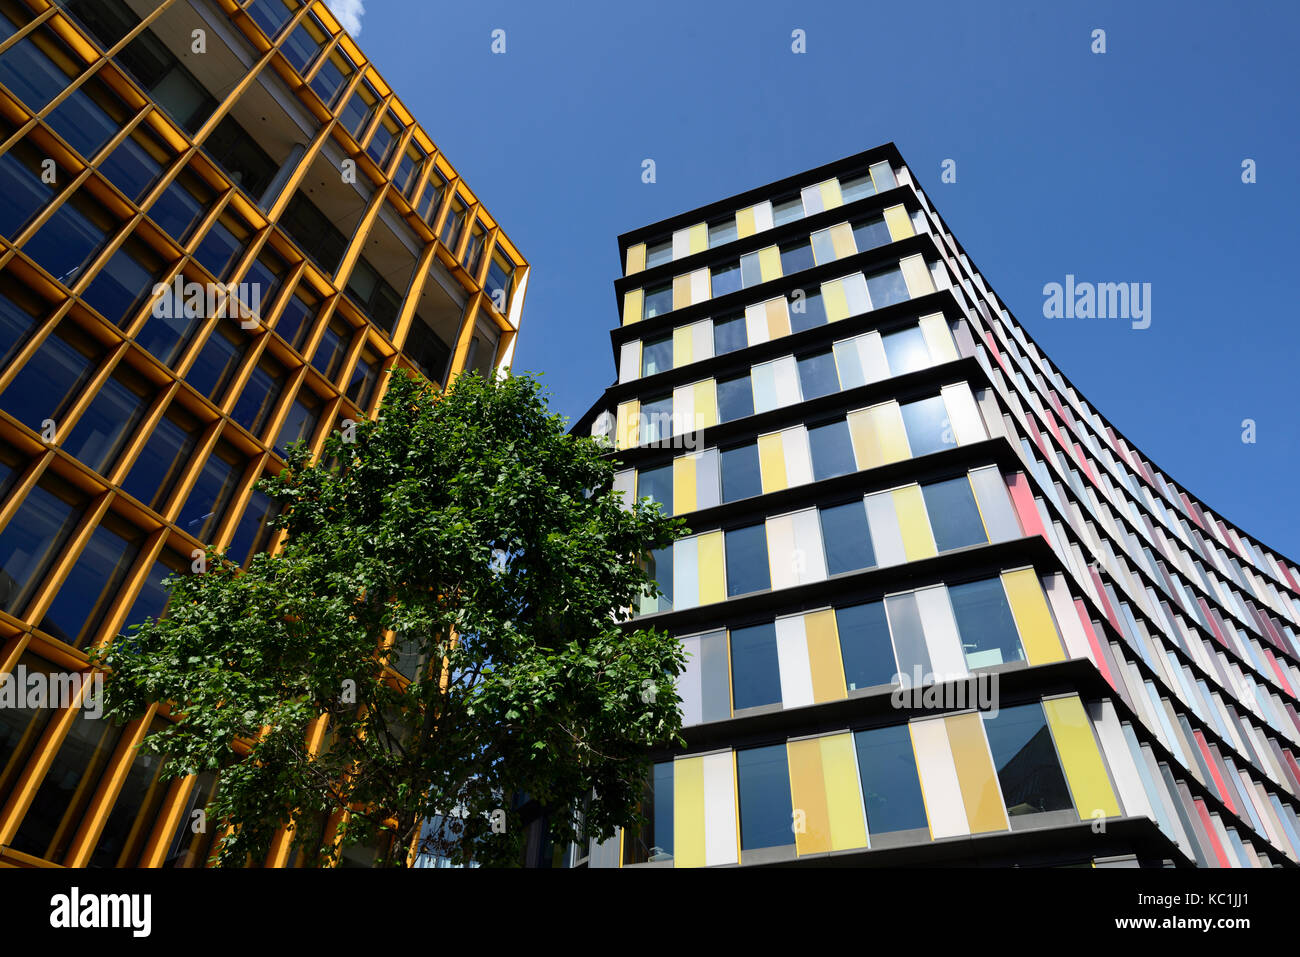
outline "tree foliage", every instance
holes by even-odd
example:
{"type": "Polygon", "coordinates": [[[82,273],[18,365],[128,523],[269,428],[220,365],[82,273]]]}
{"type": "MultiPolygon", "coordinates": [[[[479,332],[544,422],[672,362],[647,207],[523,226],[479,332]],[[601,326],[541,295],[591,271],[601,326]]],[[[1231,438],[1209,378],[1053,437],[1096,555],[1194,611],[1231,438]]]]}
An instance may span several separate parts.
{"type": "Polygon", "coordinates": [[[626,612],[653,583],[645,572],[645,556],[675,539],[681,526],[647,501],[628,508],[611,489],[614,467],[594,440],[568,435],[532,378],[461,376],[447,394],[434,396],[420,379],[395,373],[377,419],[331,435],[317,465],[296,445],[283,472],[259,486],[285,508],[275,523],[288,537],[276,555],[257,554],[244,572],[212,553],[205,573],[172,576],[169,611],[105,651],[107,713],[120,719],[142,714],[151,701],[172,701],[181,720],[145,738],[144,746],[165,755],[170,777],[216,769],[221,783],[207,818],[224,824],[219,861],[226,866],[264,859],[277,829],[292,823],[301,852],[324,861],[348,843],[392,845],[384,862],[401,866],[422,825],[421,850],[458,861],[504,866],[519,861],[528,811],[545,810],[557,840],[609,837],[615,826],[634,821],[648,771],[647,750],[676,742],[681,725],[674,682],[685,662],[678,641],[626,623],[626,612]],[[333,842],[310,824],[344,808],[346,822],[333,842]],[[309,732],[322,714],[329,719],[323,748],[309,754],[309,732]]]}

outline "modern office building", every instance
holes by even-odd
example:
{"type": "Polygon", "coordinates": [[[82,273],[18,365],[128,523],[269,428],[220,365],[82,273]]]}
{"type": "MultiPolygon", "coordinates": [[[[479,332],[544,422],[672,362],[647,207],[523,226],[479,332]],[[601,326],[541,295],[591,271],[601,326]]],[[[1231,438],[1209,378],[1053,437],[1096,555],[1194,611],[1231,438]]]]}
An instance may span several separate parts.
{"type": "Polygon", "coordinates": [[[662,597],[644,601],[634,622],[668,629],[691,655],[681,682],[686,747],[656,756],[647,793],[647,824],[589,850],[589,866],[870,865],[1294,866],[1300,859],[1300,569],[1197,501],[1124,439],[1043,354],[979,274],[891,143],[622,235],[624,274],[615,284],[622,322],[611,334],[618,379],[574,430],[609,438],[625,495],[652,498],[689,525],[690,533],[652,558],[662,597]]]}
{"type": "MultiPolygon", "coordinates": [[[[527,281],[528,263],[325,5],[302,0],[0,0],[0,673],[10,676],[0,685],[0,866],[202,866],[213,832],[194,833],[192,813],[212,794],[213,779],[161,782],[158,760],[133,748],[150,726],[168,719],[164,707],[123,728],[99,719],[80,694],[87,649],[164,610],[163,577],[190,570],[193,551],[212,543],[240,562],[275,544],[265,526],[271,504],[252,484],[282,467],[286,445],[304,438],[317,449],[330,429],[374,413],[389,368],[414,369],[441,386],[466,368],[484,371],[511,362],[527,281]]],[[[266,865],[296,860],[283,834],[266,865]]],[[[364,865],[372,849],[356,848],[345,863],[364,865]]]]}

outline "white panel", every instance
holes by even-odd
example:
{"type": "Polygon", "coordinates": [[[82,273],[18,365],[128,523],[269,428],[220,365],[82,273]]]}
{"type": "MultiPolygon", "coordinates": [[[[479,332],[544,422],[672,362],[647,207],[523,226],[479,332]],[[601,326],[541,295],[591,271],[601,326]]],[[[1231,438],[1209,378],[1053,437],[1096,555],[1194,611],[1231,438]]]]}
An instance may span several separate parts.
{"type": "Polygon", "coordinates": [[[962,800],[960,787],[943,718],[911,722],[910,728],[919,776],[933,839],[969,834],[969,826],[962,800]]]}
{"type": "Polygon", "coordinates": [[[868,291],[864,274],[856,273],[842,279],[850,316],[866,312],[872,310],[872,305],[868,291]]]}
{"type": "Polygon", "coordinates": [[[1063,575],[1055,573],[1044,579],[1045,591],[1055,617],[1058,629],[1063,637],[1070,658],[1091,660],[1096,664],[1090,644],[1084,631],[1063,575]]]}
{"type": "Polygon", "coordinates": [[[683,609],[696,607],[699,603],[698,543],[696,536],[677,540],[673,546],[673,590],[672,601],[674,609],[683,609]]]}
{"type": "Polygon", "coordinates": [[[1126,816],[1145,816],[1155,821],[1155,815],[1146,797],[1140,777],[1124,738],[1122,727],[1111,701],[1092,702],[1085,707],[1095,728],[1113,778],[1119,790],[1124,812],[1126,816]]]}
{"type": "Polygon", "coordinates": [[[614,492],[623,492],[623,503],[625,508],[631,510],[634,503],[635,493],[636,473],[634,469],[628,469],[615,473],[613,487],[614,492]]]}
{"type": "Polygon", "coordinates": [[[692,361],[698,362],[714,357],[713,323],[710,318],[691,325],[692,361]]]}
{"type": "Polygon", "coordinates": [[[703,756],[705,839],[705,865],[710,866],[738,863],[737,824],[734,771],[734,759],[731,751],[703,756]]]}
{"type": "Polygon", "coordinates": [[[891,374],[880,334],[874,331],[867,334],[857,337],[855,341],[865,380],[868,384],[888,378],[891,374]]]}
{"type": "Polygon", "coordinates": [[[786,469],[787,487],[805,484],[813,481],[808,434],[804,427],[801,426],[784,430],[781,434],[786,469]]]}
{"type": "Polygon", "coordinates": [[[751,371],[751,382],[754,410],[756,414],[771,410],[777,407],[776,394],[776,375],[775,364],[770,362],[754,366],[751,371]]]}
{"type": "Polygon", "coordinates": [[[675,260],[683,258],[689,255],[690,245],[690,229],[688,228],[675,231],[672,236],[672,258],[675,260]]]}
{"type": "Polygon", "coordinates": [[[809,705],[814,702],[811,671],[803,615],[784,618],[778,618],[775,623],[782,701],[783,707],[788,708],[809,705]]]}
{"type": "Polygon", "coordinates": [[[772,205],[770,200],[758,204],[753,207],[754,212],[755,230],[759,232],[773,228],[774,223],[772,205]]]}
{"type": "Polygon", "coordinates": [[[778,406],[785,406],[797,403],[802,399],[797,372],[796,362],[793,356],[785,356],[772,363],[775,369],[775,375],[776,397],[778,406]]]}
{"type": "Polygon", "coordinates": [[[761,303],[746,306],[745,314],[747,338],[749,346],[769,341],[768,327],[765,306],[761,303]]]}
{"type": "Polygon", "coordinates": [[[820,184],[802,188],[801,193],[805,216],[811,216],[824,210],[820,188],[820,184]]]}
{"type": "Polygon", "coordinates": [[[826,570],[818,512],[815,508],[797,513],[792,516],[795,540],[795,561],[801,584],[826,580],[826,570]]]}
{"type": "Polygon", "coordinates": [[[899,524],[890,491],[867,496],[865,500],[872,542],[879,567],[902,563],[906,561],[906,554],[899,524]]]}
{"type": "Polygon", "coordinates": [[[696,419],[695,410],[695,397],[694,382],[674,388],[672,406],[672,435],[694,432],[696,419]]]}
{"type": "Polygon", "coordinates": [[[677,690],[681,700],[682,726],[694,725],[702,722],[702,664],[700,656],[701,644],[701,636],[697,635],[682,639],[683,648],[687,656],[687,661],[684,669],[677,679],[677,690]]]}
{"type": "Polygon", "coordinates": [[[962,383],[945,387],[941,390],[954,436],[958,445],[962,445],[987,439],[979,413],[968,385],[962,383]]]}
{"type": "Polygon", "coordinates": [[[770,517],[766,519],[766,533],[772,589],[796,586],[799,582],[795,554],[796,544],[792,516],[770,517]]]}
{"type": "Polygon", "coordinates": [[[691,303],[698,303],[708,300],[711,296],[710,273],[709,268],[702,268],[691,272],[690,277],[691,303]]]}
{"type": "Polygon", "coordinates": [[[619,383],[631,381],[640,377],[641,367],[641,344],[639,340],[622,344],[620,355],[619,376],[619,383]]]}
{"type": "Polygon", "coordinates": [[[967,677],[969,673],[946,586],[940,585],[917,590],[915,595],[933,673],[938,681],[954,680],[967,677]]]}

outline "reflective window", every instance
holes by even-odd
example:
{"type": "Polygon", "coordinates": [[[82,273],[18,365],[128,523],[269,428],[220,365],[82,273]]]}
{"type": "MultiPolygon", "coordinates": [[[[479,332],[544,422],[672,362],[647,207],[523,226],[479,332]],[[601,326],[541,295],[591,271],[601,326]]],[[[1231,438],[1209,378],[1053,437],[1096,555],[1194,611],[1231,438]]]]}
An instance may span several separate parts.
{"type": "Polygon", "coordinates": [[[36,590],[41,586],[53,562],[64,546],[81,516],[85,503],[82,494],[47,471],[41,478],[0,533],[0,609],[17,616],[36,590]]]}
{"type": "Polygon", "coordinates": [[[497,309],[503,313],[507,310],[513,285],[514,264],[507,259],[502,253],[498,252],[493,255],[486,278],[485,291],[497,309]]]}
{"type": "Polygon", "coordinates": [[[673,304],[672,283],[666,283],[658,286],[650,287],[645,290],[642,319],[649,319],[666,313],[672,310],[673,304]]]}
{"type": "Polygon", "coordinates": [[[0,80],[8,90],[21,99],[34,113],[42,110],[85,69],[84,61],[48,26],[43,25],[0,55],[0,80]]]}
{"type": "Polygon", "coordinates": [[[173,152],[148,122],[142,122],[99,165],[100,172],[132,201],[139,202],[161,175],[164,167],[173,157],[173,152]]]}
{"type": "Polygon", "coordinates": [[[878,309],[896,303],[905,301],[909,299],[909,294],[901,270],[895,267],[866,277],[868,291],[873,308],[878,309]]]}
{"type": "Polygon", "coordinates": [[[160,280],[166,268],[166,264],[158,253],[138,236],[132,235],[97,273],[82,295],[84,301],[112,323],[124,328],[135,315],[139,306],[150,296],[156,283],[160,280]]]}
{"type": "Polygon", "coordinates": [[[152,508],[159,509],[170,494],[191,456],[203,429],[201,423],[177,404],[173,403],[146,442],[122,486],[126,492],[152,508]]]}
{"type": "Polygon", "coordinates": [[[465,206],[460,197],[452,198],[439,238],[444,246],[453,251],[458,243],[465,220],[465,206]]]}
{"type": "Polygon", "coordinates": [[[226,115],[203,143],[203,149],[218,162],[236,185],[255,202],[259,202],[279,171],[279,165],[232,116],[226,115]]]}
{"type": "Polygon", "coordinates": [[[120,130],[133,110],[113,91],[99,74],[86,81],[47,116],[46,123],[83,157],[91,158],[120,130]]]}
{"type": "Polygon", "coordinates": [[[865,507],[861,500],[821,509],[821,521],[826,555],[827,575],[833,575],[873,567],[876,563],[865,507]]]}
{"type": "Polygon", "coordinates": [[[352,371],[349,383],[343,391],[361,410],[367,409],[372,398],[379,379],[382,360],[379,354],[368,345],[363,348],[352,371]]]}
{"type": "Polygon", "coordinates": [[[34,236],[25,243],[23,250],[58,281],[70,286],[76,283],[82,268],[103,246],[120,225],[118,220],[84,185],[57,209],[34,236]]]}
{"type": "Polygon", "coordinates": [[[735,711],[782,702],[775,624],[769,623],[732,630],[730,634],[733,698],[735,711]]]}
{"type": "Polygon", "coordinates": [[[733,215],[709,226],[708,232],[709,242],[709,247],[713,248],[735,240],[737,236],[736,218],[733,215]]]}
{"type": "Polygon", "coordinates": [[[179,243],[184,243],[189,237],[190,232],[214,200],[215,195],[211,187],[189,168],[181,171],[148,211],[150,218],[160,227],[179,243]]]}
{"type": "Polygon", "coordinates": [[[230,321],[219,320],[185,378],[200,394],[215,401],[233,378],[249,348],[252,341],[230,321]]]}
{"type": "Polygon", "coordinates": [[[83,332],[70,320],[65,319],[54,333],[47,337],[0,396],[0,406],[33,431],[42,432],[45,420],[50,419],[59,427],[59,416],[91,375],[102,353],[102,347],[83,332]]]}
{"type": "Polygon", "coordinates": [[[773,202],[773,226],[779,226],[802,218],[804,214],[801,196],[797,194],[791,197],[773,202]]]}
{"type": "Polygon", "coordinates": [[[841,188],[842,201],[845,205],[871,195],[875,192],[874,185],[869,174],[864,174],[861,176],[842,181],[841,188]]]}
{"type": "Polygon", "coordinates": [[[723,501],[728,502],[762,494],[760,463],[757,443],[749,444],[723,450],[720,455],[720,463],[723,501]]]}
{"type": "Polygon", "coordinates": [[[119,364],[75,424],[62,445],[67,453],[104,475],[110,468],[127,439],[136,429],[155,390],[149,382],[129,367],[119,364]]]}
{"type": "Polygon", "coordinates": [[[825,310],[823,298],[820,290],[797,290],[787,295],[788,307],[792,333],[797,333],[826,324],[828,320],[825,310]]]}
{"type": "MultiPolygon", "coordinates": [[[[143,327],[135,336],[137,343],[167,365],[172,366],[190,342],[206,316],[206,306],[196,297],[190,300],[177,302],[173,297],[163,296],[154,302],[143,327]]],[[[183,276],[182,281],[192,281],[183,276]]]]}
{"type": "Polygon", "coordinates": [[[4,368],[15,353],[34,330],[38,321],[48,308],[48,304],[10,272],[0,273],[0,371],[4,368]]]}
{"type": "Polygon", "coordinates": [[[646,268],[649,269],[672,261],[673,257],[671,239],[655,244],[648,244],[646,252],[646,268]]]}
{"type": "Polygon", "coordinates": [[[753,396],[749,373],[743,375],[718,381],[716,385],[716,394],[718,410],[719,423],[731,421],[753,414],[753,396]]]}
{"type": "Polygon", "coordinates": [[[309,441],[313,436],[321,415],[322,401],[311,389],[304,387],[298,392],[287,413],[279,435],[273,448],[282,458],[287,456],[288,445],[301,439],[309,441]]]}
{"type": "Polygon", "coordinates": [[[335,49],[324,62],[311,81],[310,85],[327,107],[333,107],[338,95],[345,85],[346,80],[355,72],[355,67],[350,58],[341,50],[335,49]]]}
{"type": "Polygon", "coordinates": [[[714,319],[713,327],[714,337],[714,353],[718,355],[748,347],[747,338],[746,321],[743,314],[714,319]]]}
{"type": "Polygon", "coordinates": [[[994,578],[948,587],[949,595],[969,669],[989,667],[1025,659],[1016,627],[1001,580],[994,578]]]}
{"type": "Polygon", "coordinates": [[[669,515],[673,514],[673,468],[671,464],[660,467],[637,472],[637,499],[649,498],[660,504],[664,513],[669,515]]]}
{"type": "Polygon", "coordinates": [[[279,224],[286,234],[326,273],[332,275],[337,269],[347,245],[346,236],[299,190],[289,203],[280,219],[279,224]]]}
{"type": "MultiPolygon", "coordinates": [[[[89,867],[137,866],[159,810],[168,792],[170,782],[162,780],[161,773],[165,758],[139,749],[135,755],[88,863],[89,867]]],[[[167,726],[163,719],[155,719],[151,730],[157,731],[167,726]]]]}
{"type": "Polygon", "coordinates": [[[882,336],[882,341],[892,375],[900,375],[928,367],[931,363],[928,347],[921,330],[918,326],[914,326],[882,336]]]}
{"type": "Polygon", "coordinates": [[[11,146],[0,158],[0,232],[11,238],[17,236],[38,212],[46,207],[54,195],[57,183],[67,183],[68,177],[66,171],[56,166],[52,169],[56,183],[50,183],[42,165],[48,157],[26,138],[11,146]]]}
{"type": "Polygon", "coordinates": [[[345,358],[353,329],[337,316],[331,319],[323,334],[312,362],[313,366],[331,382],[335,379],[345,358]]]}
{"type": "Polygon", "coordinates": [[[143,534],[110,512],[95,530],[73,566],[39,625],[42,630],[68,644],[79,648],[92,636],[118,596],[138,553],[143,534]]]}
{"type": "Polygon", "coordinates": [[[287,23],[291,20],[292,16],[298,5],[297,0],[254,0],[247,8],[250,15],[268,37],[274,39],[287,23]]]}
{"type": "Polygon", "coordinates": [[[785,277],[816,265],[810,240],[805,239],[794,243],[784,245],[780,247],[780,254],[782,273],[785,277]]]}
{"type": "Polygon", "coordinates": [[[877,834],[929,828],[910,735],[906,723],[858,732],[854,734],[858,765],[869,833],[877,834]]]}
{"type": "Polygon", "coordinates": [[[983,714],[985,730],[1008,814],[1013,818],[1020,815],[1072,809],[1073,805],[1041,703],[1034,702],[1026,705],[1000,708],[995,714],[983,714]]]}
{"type": "Polygon", "coordinates": [[[646,341],[643,345],[641,376],[649,376],[672,368],[673,362],[673,337],[669,335],[658,339],[646,341]]]}
{"type": "Polygon", "coordinates": [[[739,261],[713,268],[711,279],[711,297],[716,298],[734,292],[739,291],[742,287],[741,267],[739,261]]]}
{"type": "Polygon", "coordinates": [[[379,96],[368,81],[363,80],[340,114],[340,124],[358,138],[373,115],[379,103],[379,96]]]}
{"type": "Polygon", "coordinates": [[[264,350],[248,379],[241,389],[230,414],[231,418],[255,435],[260,435],[282,392],[287,376],[285,368],[273,355],[264,350]]]}
{"type": "Polygon", "coordinates": [[[794,844],[792,801],[785,744],[759,748],[743,749],[736,751],[741,850],[746,850],[794,844]]]}
{"type": "Polygon", "coordinates": [[[654,550],[650,553],[647,565],[647,574],[658,585],[659,594],[656,598],[642,597],[638,609],[639,614],[648,614],[672,609],[672,585],[673,569],[672,554],[673,548],[670,546],[662,549],[654,550]]]}
{"type": "Polygon", "coordinates": [[[887,244],[892,241],[890,234],[883,218],[878,217],[872,219],[864,220],[854,223],[852,227],[854,238],[858,252],[863,252],[876,247],[887,244]]]}
{"type": "Polygon", "coordinates": [[[643,402],[640,411],[640,444],[656,442],[668,438],[673,434],[672,423],[672,394],[643,402]]]}
{"type": "Polygon", "coordinates": [[[202,542],[210,541],[237,486],[243,470],[243,460],[233,448],[223,441],[219,441],[213,452],[205,461],[184,505],[176,519],[177,525],[202,542]]]}
{"type": "Polygon", "coordinates": [[[729,597],[767,589],[771,587],[767,553],[766,531],[763,523],[744,528],[729,530],[725,532],[725,557],[728,592],[729,597]]]}
{"type": "Polygon", "coordinates": [[[305,74],[310,64],[323,48],[329,38],[321,23],[314,13],[308,13],[306,17],[281,45],[281,49],[289,63],[301,74],[305,74]]]}
{"type": "Polygon", "coordinates": [[[918,456],[956,446],[944,401],[940,395],[935,397],[901,405],[901,412],[912,455],[918,456]]]}
{"type": "Polygon", "coordinates": [[[849,691],[893,684],[897,669],[883,601],[877,601],[835,609],[835,614],[846,683],[849,691]]]}
{"type": "Polygon", "coordinates": [[[834,355],[829,351],[799,358],[797,362],[799,377],[804,400],[810,400],[839,391],[839,380],[834,355]]]}
{"type": "Polygon", "coordinates": [[[402,300],[399,292],[365,259],[361,258],[357,263],[348,281],[347,292],[366,315],[383,330],[391,334],[399,317],[402,300]]]}
{"type": "Polygon", "coordinates": [[[937,548],[941,551],[988,542],[969,479],[964,475],[951,480],[923,485],[922,490],[937,548]]]}
{"type": "Polygon", "coordinates": [[[217,222],[213,223],[193,254],[194,258],[218,280],[223,280],[230,269],[245,250],[252,235],[252,230],[245,220],[228,207],[221,215],[217,222]]]}
{"type": "Polygon", "coordinates": [[[311,327],[310,320],[315,314],[319,301],[315,294],[306,286],[299,286],[283,308],[275,327],[275,332],[289,344],[300,351],[311,327]]]}
{"type": "Polygon", "coordinates": [[[236,527],[227,551],[228,557],[242,566],[246,564],[254,553],[264,550],[269,544],[273,530],[267,523],[278,513],[279,507],[263,492],[255,490],[250,496],[249,501],[236,527]]]}
{"type": "Polygon", "coordinates": [[[118,54],[117,62],[124,66],[150,94],[152,99],[164,109],[189,133],[195,134],[216,108],[218,102],[181,63],[169,47],[149,30],[145,30],[118,54]]]}
{"type": "Polygon", "coordinates": [[[848,424],[844,419],[823,425],[808,428],[808,433],[814,479],[820,480],[857,471],[848,424]]]}
{"type": "Polygon", "coordinates": [[[414,320],[411,324],[403,350],[407,356],[428,379],[435,383],[441,384],[445,381],[447,370],[452,354],[450,346],[441,339],[424,317],[417,313],[414,320]]]}

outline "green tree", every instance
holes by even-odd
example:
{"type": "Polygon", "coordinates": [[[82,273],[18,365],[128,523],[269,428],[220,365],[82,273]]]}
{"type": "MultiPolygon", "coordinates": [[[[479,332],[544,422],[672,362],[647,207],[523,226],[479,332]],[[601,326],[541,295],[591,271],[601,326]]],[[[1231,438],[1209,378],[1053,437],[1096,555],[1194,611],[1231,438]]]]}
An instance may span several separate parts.
{"type": "Polygon", "coordinates": [[[221,782],[208,819],[232,825],[219,845],[220,864],[263,860],[277,828],[291,823],[302,851],[323,861],[336,852],[309,824],[340,808],[351,812],[339,842],[392,845],[383,862],[400,867],[423,822],[440,814],[446,824],[422,839],[423,850],[456,860],[506,866],[519,861],[526,824],[514,798],[525,794],[548,815],[557,840],[612,836],[614,827],[634,821],[648,771],[647,750],[680,740],[676,678],[685,663],[679,643],[662,632],[621,624],[647,588],[646,555],[677,537],[681,526],[647,501],[628,509],[611,489],[614,467],[594,440],[568,435],[532,378],[462,376],[448,393],[436,396],[416,377],[395,373],[377,419],[331,435],[318,465],[295,446],[282,473],[260,487],[285,508],[275,525],[288,533],[280,552],[256,555],[245,572],[210,552],[205,573],[172,576],[168,614],[119,639],[104,651],[106,712],[120,720],[142,714],[150,701],[173,701],[182,719],[145,739],[143,746],[164,755],[171,777],[216,769],[221,782]],[[313,756],[305,749],[309,725],[328,715],[327,745],[313,756]]]}

